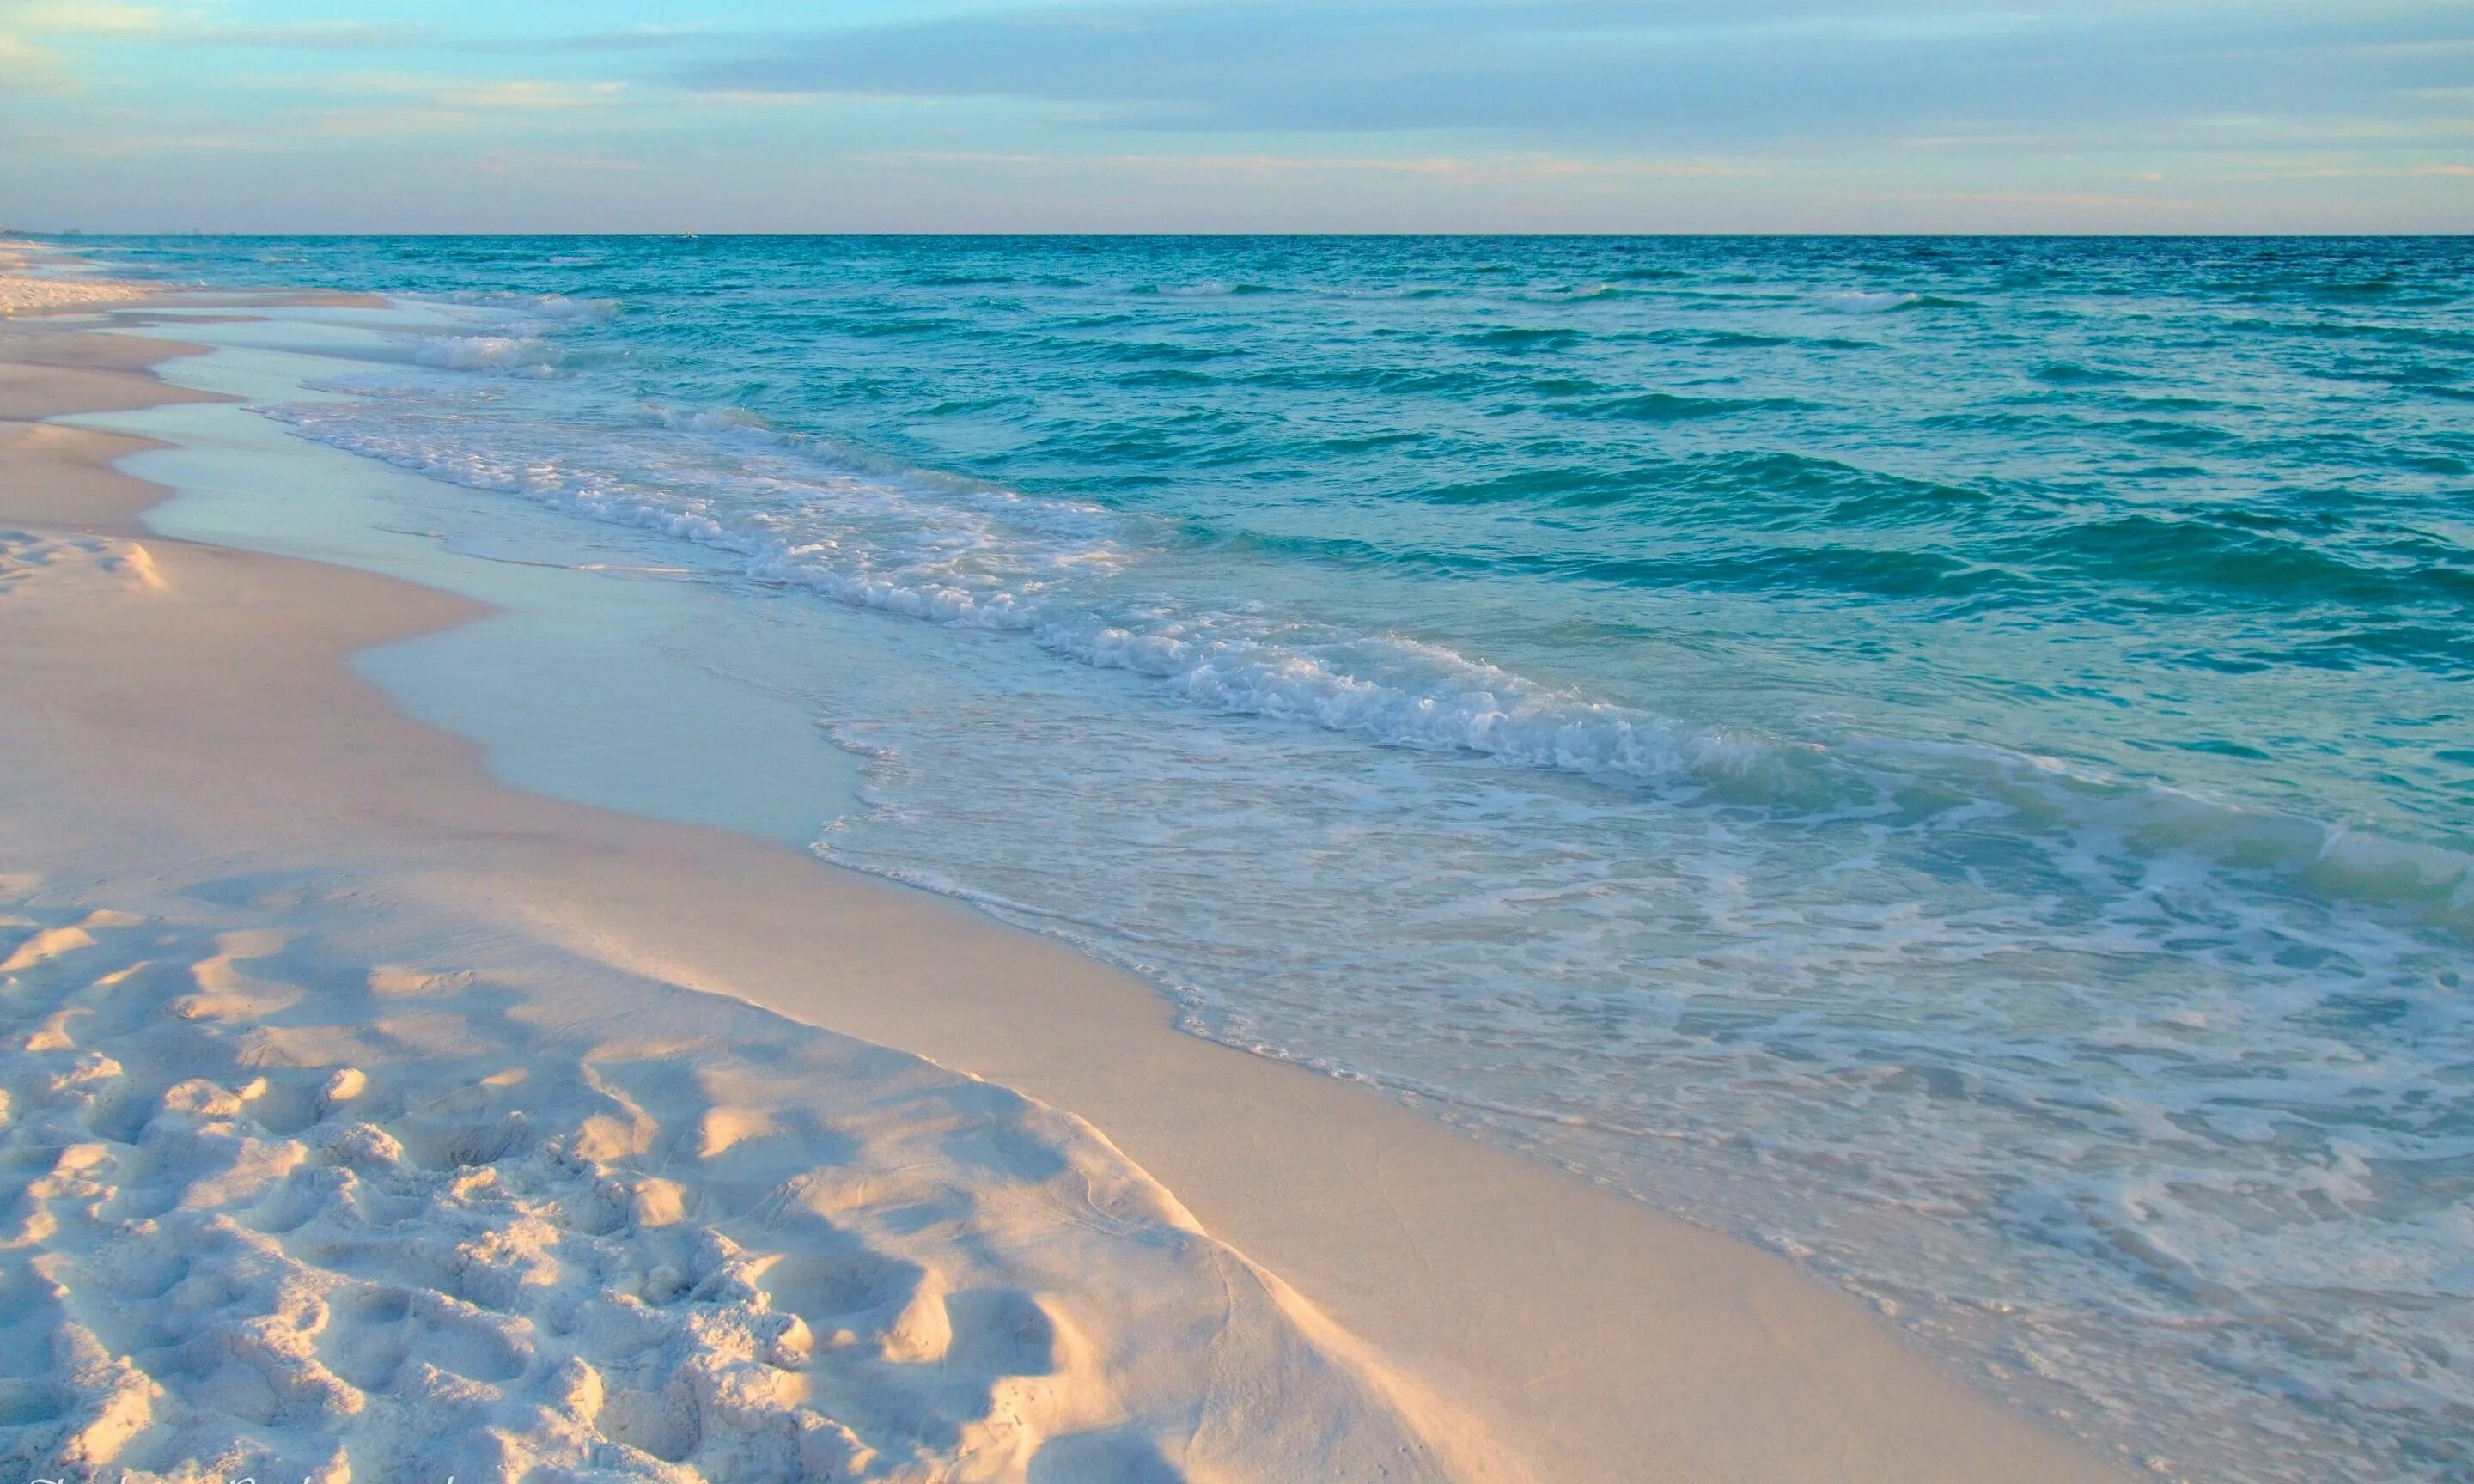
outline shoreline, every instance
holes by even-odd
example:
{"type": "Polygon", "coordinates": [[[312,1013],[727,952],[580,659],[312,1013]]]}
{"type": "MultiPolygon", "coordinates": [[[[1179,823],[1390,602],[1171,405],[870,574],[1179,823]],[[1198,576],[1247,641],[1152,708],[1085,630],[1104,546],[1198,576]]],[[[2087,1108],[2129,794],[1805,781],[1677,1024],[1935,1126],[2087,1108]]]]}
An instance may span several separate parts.
{"type": "MultiPolygon", "coordinates": [[[[178,686],[155,672],[103,677],[113,724],[52,715],[10,726],[0,742],[95,815],[189,839],[189,850],[336,861],[500,931],[927,1057],[1086,1118],[1216,1235],[1287,1280],[1333,1320],[1481,1423],[1542,1478],[2118,1479],[2107,1465],[1940,1374],[1856,1304],[1785,1262],[1510,1156],[1350,1086],[1180,1034],[1149,986],[942,899],[888,885],[740,835],[634,818],[517,792],[483,778],[475,747],[405,719],[342,663],[357,649],[472,617],[471,606],[375,576],[247,553],[162,541],[165,582],[230,589],[231,621],[266,632],[270,612],[324,625],[283,656],[178,686]]],[[[57,426],[13,437],[0,470],[0,520],[128,539],[155,496],[121,487],[122,519],[68,519],[122,477],[105,468],[135,444],[57,426]]],[[[196,400],[135,370],[130,362],[0,375],[7,419],[58,416],[79,399],[196,400]]]]}

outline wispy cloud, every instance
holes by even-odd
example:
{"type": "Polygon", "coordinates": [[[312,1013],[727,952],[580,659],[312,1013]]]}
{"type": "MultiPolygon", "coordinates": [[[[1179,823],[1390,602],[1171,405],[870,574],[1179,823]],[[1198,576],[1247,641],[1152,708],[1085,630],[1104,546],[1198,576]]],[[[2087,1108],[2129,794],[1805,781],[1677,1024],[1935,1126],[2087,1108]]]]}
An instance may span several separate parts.
{"type": "Polygon", "coordinates": [[[1516,5],[1383,0],[1223,0],[1191,6],[1046,7],[847,28],[688,63],[674,74],[690,87],[868,97],[999,98],[1098,110],[1074,116],[1092,125],[1161,132],[1523,130],[1599,139],[1780,139],[1848,130],[1913,129],[1929,120],[2159,121],[2249,108],[2343,114],[2412,89],[2462,82],[2454,49],[2474,40],[2474,5],[2366,0],[2343,13],[2296,3],[2239,6],[2196,0],[2143,5],[2115,0],[2032,12],[1911,1],[1829,5],[1821,0],[1677,0],[1655,7],[1578,0],[1516,5]]]}
{"type": "Polygon", "coordinates": [[[155,34],[178,19],[202,13],[194,10],[176,12],[160,7],[132,5],[104,0],[0,0],[0,29],[20,36],[132,36],[155,34]]]}
{"type": "Polygon", "coordinates": [[[91,37],[127,37],[150,34],[161,26],[166,12],[158,9],[89,0],[0,0],[0,86],[24,92],[54,93],[74,91],[78,81],[69,60],[55,43],[91,37]]]}
{"type": "Polygon", "coordinates": [[[646,24],[621,30],[544,36],[508,37],[467,36],[441,43],[444,49],[474,55],[542,55],[646,52],[670,50],[716,39],[716,30],[709,25],[669,25],[646,24]]]}
{"type": "Polygon", "coordinates": [[[457,110],[485,111],[603,108],[618,106],[627,90],[627,84],[616,81],[578,83],[516,80],[503,82],[448,84],[430,89],[430,96],[439,107],[457,110]]]}
{"type": "Polygon", "coordinates": [[[1462,229],[2119,227],[2132,225],[2474,227],[2474,0],[705,0],[683,24],[675,0],[546,0],[497,9],[371,0],[0,0],[0,193],[90,222],[88,174],[45,167],[57,140],[114,149],[113,186],[145,220],[173,200],[201,221],[220,220],[225,203],[381,202],[386,221],[467,212],[461,181],[497,178],[510,224],[557,200],[567,222],[691,221],[707,209],[760,227],[1462,229]],[[407,183],[403,203],[357,191],[372,170],[407,183]]]}
{"type": "Polygon", "coordinates": [[[285,88],[299,100],[266,108],[263,119],[271,137],[279,142],[286,136],[394,136],[410,139],[467,133],[478,129],[528,128],[518,121],[527,116],[584,114],[615,108],[629,101],[629,86],[624,82],[521,79],[476,81],[406,73],[354,72],[317,77],[285,88]]]}
{"type": "Polygon", "coordinates": [[[599,154],[568,154],[511,149],[494,149],[483,153],[472,165],[482,173],[495,176],[535,176],[546,173],[575,173],[638,175],[649,173],[650,167],[639,161],[599,154]]]}
{"type": "Polygon", "coordinates": [[[154,34],[154,40],[180,46],[321,52],[384,51],[418,45],[436,35],[435,27],[424,24],[369,22],[335,19],[275,25],[193,24],[162,27],[154,34]]]}
{"type": "Polygon", "coordinates": [[[356,71],[314,76],[297,84],[318,93],[363,99],[381,99],[448,111],[493,112],[612,108],[624,101],[630,84],[618,80],[580,81],[521,78],[476,80],[423,73],[356,71]]]}
{"type": "Polygon", "coordinates": [[[2239,180],[2474,180],[2474,166],[2447,163],[2404,166],[2359,163],[2337,164],[2295,162],[2228,172],[2225,179],[2239,180]]]}
{"type": "Polygon", "coordinates": [[[2102,192],[2013,190],[2007,191],[1874,192],[1874,199],[1917,204],[2021,207],[2075,211],[2094,210],[2125,210],[2186,213],[2202,208],[2202,203],[2173,199],[2151,194],[2134,195],[2102,192]]]}
{"type": "Polygon", "coordinates": [[[1659,159],[1595,160],[1532,154],[1483,156],[1342,156],[1314,155],[1123,153],[1089,155],[916,149],[867,153],[849,156],[856,164],[988,165],[1018,171],[1158,173],[1234,176],[1384,176],[1468,181],[1594,179],[1612,180],[1740,177],[1763,173],[1763,164],[1737,160],[1659,159]]]}
{"type": "Polygon", "coordinates": [[[16,34],[0,31],[0,87],[22,93],[60,91],[69,85],[69,78],[58,55],[16,34]]]}
{"type": "Polygon", "coordinates": [[[40,73],[58,82],[67,61],[45,38],[181,48],[315,53],[396,53],[414,48],[467,55],[546,57],[648,51],[675,47],[711,35],[707,26],[644,25],[614,31],[570,35],[480,36],[451,33],[443,22],[367,19],[337,16],[257,24],[222,17],[214,7],[132,5],[111,0],[0,0],[0,79],[40,73]]]}

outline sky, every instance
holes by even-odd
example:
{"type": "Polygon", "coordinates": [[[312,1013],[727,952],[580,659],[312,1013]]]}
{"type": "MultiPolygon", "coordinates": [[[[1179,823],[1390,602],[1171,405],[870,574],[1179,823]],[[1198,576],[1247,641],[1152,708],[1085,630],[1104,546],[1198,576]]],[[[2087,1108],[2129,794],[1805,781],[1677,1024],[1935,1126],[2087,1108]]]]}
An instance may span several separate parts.
{"type": "Polygon", "coordinates": [[[716,0],[694,5],[638,0],[213,0],[162,6],[82,0],[0,0],[0,228],[109,232],[743,231],[2474,231],[2474,0],[1126,0],[1093,4],[1034,0],[716,0]]]}

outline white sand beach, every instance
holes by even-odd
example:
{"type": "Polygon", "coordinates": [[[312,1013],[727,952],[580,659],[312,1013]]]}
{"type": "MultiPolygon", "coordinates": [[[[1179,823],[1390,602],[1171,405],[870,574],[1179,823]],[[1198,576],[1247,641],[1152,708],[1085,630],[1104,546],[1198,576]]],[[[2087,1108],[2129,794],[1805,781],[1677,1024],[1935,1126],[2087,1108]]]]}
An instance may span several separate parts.
{"type": "MultiPolygon", "coordinates": [[[[944,900],[834,870],[776,843],[534,796],[491,780],[473,744],[408,720],[346,663],[369,646],[477,617],[464,600],[359,571],[158,537],[142,514],[167,492],[114,469],[141,442],[43,419],[206,397],[148,374],[179,343],[85,333],[87,321],[24,319],[0,332],[0,851],[1,1450],[29,1477],[377,1479],[1431,1480],[2092,1481],[2127,1475],[1933,1369],[1857,1305],[1776,1258],[1479,1143],[1358,1088],[1179,1034],[1147,985],[944,900]]],[[[11,314],[92,306],[126,286],[17,276],[0,260],[0,304],[11,314]]]]}

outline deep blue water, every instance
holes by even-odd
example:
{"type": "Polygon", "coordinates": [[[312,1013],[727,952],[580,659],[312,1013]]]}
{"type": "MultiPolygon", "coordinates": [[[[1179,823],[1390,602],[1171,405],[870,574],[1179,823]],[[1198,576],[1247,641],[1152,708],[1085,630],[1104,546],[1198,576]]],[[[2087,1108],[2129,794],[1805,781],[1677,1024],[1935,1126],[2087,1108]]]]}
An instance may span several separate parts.
{"type": "Polygon", "coordinates": [[[420,299],[448,320],[337,383],[365,396],[278,411],[301,434],[455,482],[678,538],[752,581],[882,615],[903,657],[821,697],[821,726],[870,763],[866,809],[818,821],[820,854],[960,895],[1152,975],[1202,1033],[1373,1082],[1478,1132],[1795,1255],[1859,1292],[1980,1382],[2171,1472],[2226,1479],[2461,1478],[2474,1455],[2474,241],[2424,240],[1214,239],[622,239],[88,240],[119,267],[220,284],[320,284],[420,299]]]}

